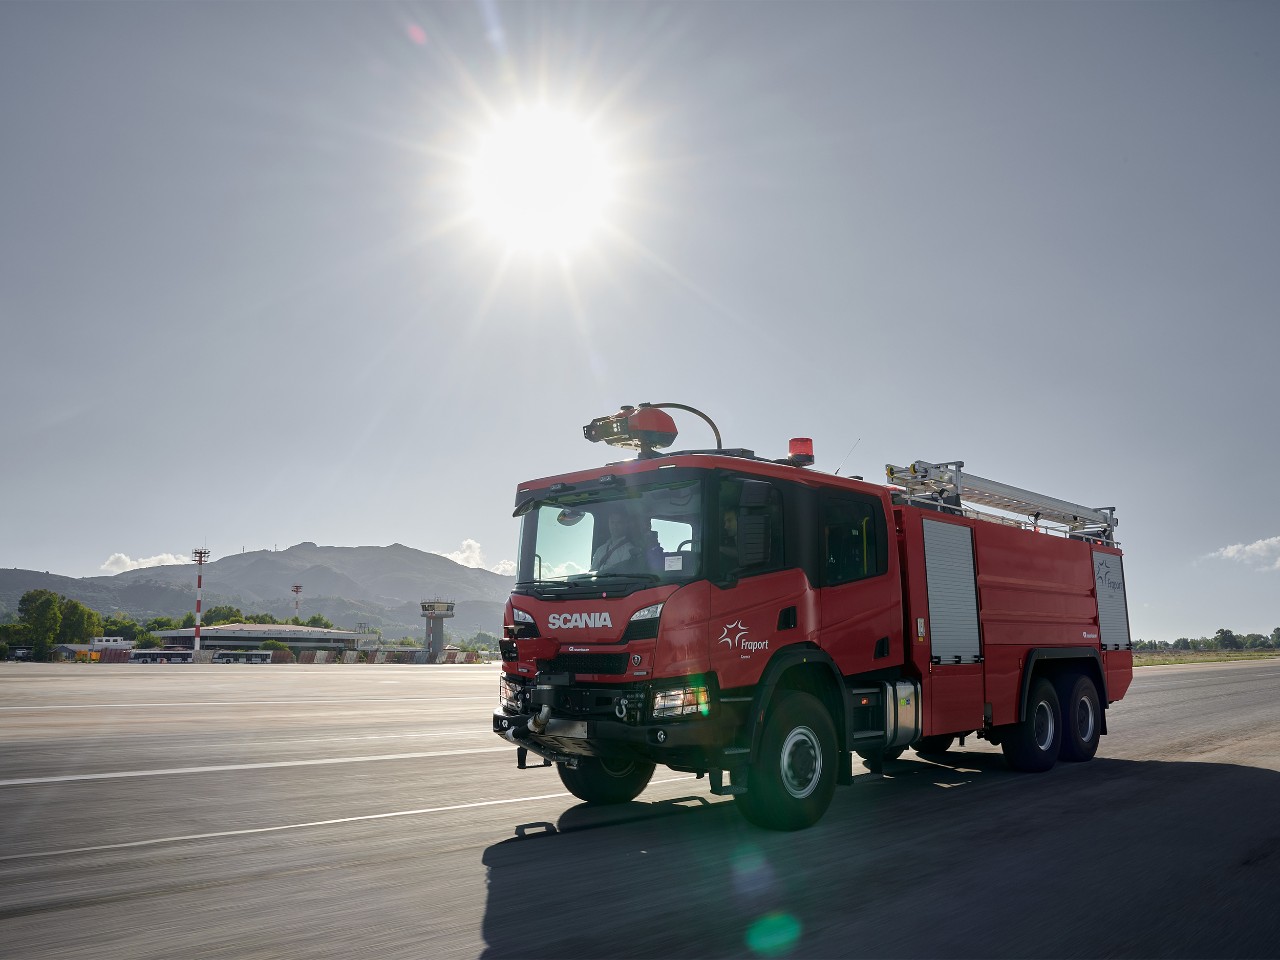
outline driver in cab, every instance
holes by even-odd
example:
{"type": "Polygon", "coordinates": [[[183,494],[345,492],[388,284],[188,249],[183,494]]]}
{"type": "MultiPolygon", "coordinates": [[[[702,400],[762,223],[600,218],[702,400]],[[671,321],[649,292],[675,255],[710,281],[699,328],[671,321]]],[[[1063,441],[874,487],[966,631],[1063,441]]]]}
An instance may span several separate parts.
{"type": "Polygon", "coordinates": [[[598,573],[630,572],[642,557],[642,553],[631,538],[627,519],[621,514],[616,513],[610,515],[608,523],[610,536],[594,551],[591,560],[591,569],[598,573]]]}

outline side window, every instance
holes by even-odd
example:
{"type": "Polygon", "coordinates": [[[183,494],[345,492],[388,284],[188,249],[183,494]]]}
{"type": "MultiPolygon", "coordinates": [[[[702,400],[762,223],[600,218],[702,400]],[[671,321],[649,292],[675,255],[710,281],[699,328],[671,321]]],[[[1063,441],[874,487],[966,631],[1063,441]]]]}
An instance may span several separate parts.
{"type": "Polygon", "coordinates": [[[748,576],[780,569],[784,566],[782,497],[779,490],[767,481],[744,479],[723,480],[720,487],[717,533],[719,571],[722,576],[748,576]]]}
{"type": "Polygon", "coordinates": [[[824,584],[829,586],[851,582],[882,574],[887,570],[887,549],[885,525],[881,505],[874,500],[858,498],[827,497],[823,505],[824,584]]]}

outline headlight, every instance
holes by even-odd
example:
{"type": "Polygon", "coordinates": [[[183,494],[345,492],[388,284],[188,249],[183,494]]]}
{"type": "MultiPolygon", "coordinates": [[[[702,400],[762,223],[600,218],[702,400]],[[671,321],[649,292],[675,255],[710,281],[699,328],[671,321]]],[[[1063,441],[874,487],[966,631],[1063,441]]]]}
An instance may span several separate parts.
{"type": "Polygon", "coordinates": [[[508,639],[527,639],[539,637],[538,625],[531,615],[521,609],[512,607],[513,622],[511,626],[504,626],[504,636],[508,639]]]}
{"type": "Polygon", "coordinates": [[[696,714],[705,716],[709,714],[709,696],[707,687],[702,685],[654,691],[651,713],[654,719],[696,714]]]}
{"type": "Polygon", "coordinates": [[[525,685],[504,673],[500,678],[500,702],[502,707],[509,711],[519,713],[522,708],[522,692],[525,685]]]}
{"type": "Polygon", "coordinates": [[[630,619],[632,622],[637,621],[658,618],[663,607],[663,603],[656,603],[643,608],[635,613],[630,619]]]}
{"type": "Polygon", "coordinates": [[[660,615],[663,607],[663,603],[656,603],[645,607],[633,614],[622,637],[622,642],[629,642],[635,640],[655,639],[658,635],[660,620],[660,615]]]}

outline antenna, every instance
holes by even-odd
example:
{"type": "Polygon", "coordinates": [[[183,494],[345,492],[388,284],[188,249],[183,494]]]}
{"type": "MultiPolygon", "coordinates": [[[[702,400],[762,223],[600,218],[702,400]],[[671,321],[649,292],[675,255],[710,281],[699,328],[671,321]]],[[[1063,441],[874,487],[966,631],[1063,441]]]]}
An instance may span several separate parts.
{"type": "Polygon", "coordinates": [[[834,475],[838,476],[840,470],[845,464],[860,442],[861,438],[859,437],[855,442],[834,472],[834,475]]]}

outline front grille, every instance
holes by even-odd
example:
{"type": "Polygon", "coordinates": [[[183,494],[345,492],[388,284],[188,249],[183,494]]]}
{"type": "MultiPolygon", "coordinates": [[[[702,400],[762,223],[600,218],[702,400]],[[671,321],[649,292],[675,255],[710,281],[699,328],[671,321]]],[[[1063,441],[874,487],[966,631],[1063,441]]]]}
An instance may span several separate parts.
{"type": "Polygon", "coordinates": [[[539,668],[548,673],[593,674],[625,674],[628,662],[628,655],[624,653],[616,654],[561,654],[549,661],[544,661],[539,668]]]}

